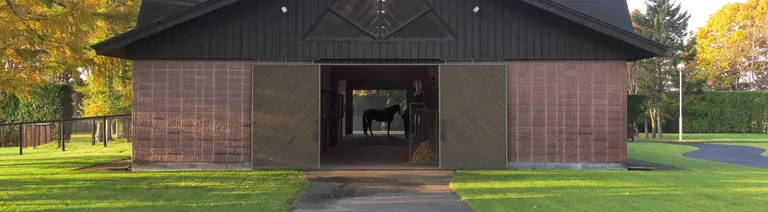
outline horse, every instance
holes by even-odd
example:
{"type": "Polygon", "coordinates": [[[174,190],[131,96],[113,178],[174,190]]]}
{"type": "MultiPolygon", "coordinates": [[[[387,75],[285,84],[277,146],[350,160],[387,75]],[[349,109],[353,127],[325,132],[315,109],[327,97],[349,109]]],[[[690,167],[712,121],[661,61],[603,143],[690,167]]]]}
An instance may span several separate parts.
{"type": "Polygon", "coordinates": [[[396,113],[401,115],[401,109],[400,105],[394,105],[383,109],[369,109],[363,112],[363,130],[366,137],[368,136],[368,131],[370,131],[373,136],[373,132],[371,128],[372,121],[387,122],[387,135],[390,136],[390,127],[396,113]]]}
{"type": "Polygon", "coordinates": [[[409,132],[410,116],[409,112],[409,108],[406,108],[401,115],[401,119],[403,120],[404,129],[405,137],[408,138],[409,132]]]}

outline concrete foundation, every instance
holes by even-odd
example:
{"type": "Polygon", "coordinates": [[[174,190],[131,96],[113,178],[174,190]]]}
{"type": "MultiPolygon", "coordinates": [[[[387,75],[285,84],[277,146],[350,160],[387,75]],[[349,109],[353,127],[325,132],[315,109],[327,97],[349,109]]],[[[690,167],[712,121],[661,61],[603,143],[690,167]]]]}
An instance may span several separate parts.
{"type": "Polygon", "coordinates": [[[216,170],[252,170],[252,163],[134,163],[130,166],[132,171],[193,171],[216,170]]]}
{"type": "Polygon", "coordinates": [[[512,163],[508,163],[508,168],[515,170],[627,170],[626,164],[616,163],[516,163],[512,163]]]}

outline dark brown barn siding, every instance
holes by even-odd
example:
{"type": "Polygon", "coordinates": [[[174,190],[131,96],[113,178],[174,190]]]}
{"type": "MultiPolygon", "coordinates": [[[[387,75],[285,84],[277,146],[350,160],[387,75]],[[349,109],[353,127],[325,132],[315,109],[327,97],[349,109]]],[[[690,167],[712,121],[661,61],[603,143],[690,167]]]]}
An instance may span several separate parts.
{"type": "Polygon", "coordinates": [[[319,121],[320,67],[316,65],[253,65],[253,164],[254,168],[318,168],[318,151],[319,143],[318,133],[319,121]]]}
{"type": "Polygon", "coordinates": [[[627,63],[623,61],[552,61],[524,62],[509,62],[509,161],[524,163],[624,163],[626,159],[626,76],[627,63]]]}
{"type": "Polygon", "coordinates": [[[283,1],[242,1],[202,16],[139,41],[129,47],[129,57],[135,59],[243,59],[266,60],[323,59],[473,59],[518,60],[590,59],[603,60],[619,60],[631,58],[626,44],[522,2],[505,0],[428,0],[437,14],[456,35],[456,41],[407,40],[403,41],[343,41],[339,40],[315,41],[304,40],[305,35],[335,0],[287,0],[283,1]],[[482,8],[480,13],[472,14],[471,10],[476,4],[482,8]],[[287,14],[280,13],[281,6],[286,6],[289,10],[287,14]]]}
{"type": "Polygon", "coordinates": [[[238,61],[135,61],[133,103],[132,117],[134,129],[133,154],[133,163],[145,163],[181,162],[188,163],[249,163],[251,159],[251,62],[238,61]]]}
{"type": "Polygon", "coordinates": [[[440,149],[440,168],[457,169],[503,169],[507,167],[506,152],[507,141],[506,134],[506,88],[506,77],[507,71],[505,65],[445,65],[440,67],[439,83],[440,119],[441,136],[440,149]]]}

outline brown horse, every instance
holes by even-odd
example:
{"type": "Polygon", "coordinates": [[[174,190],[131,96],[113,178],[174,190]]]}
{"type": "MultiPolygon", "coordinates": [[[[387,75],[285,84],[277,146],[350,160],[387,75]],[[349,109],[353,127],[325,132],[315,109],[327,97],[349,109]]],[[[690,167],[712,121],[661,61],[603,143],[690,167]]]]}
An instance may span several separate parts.
{"type": "Polygon", "coordinates": [[[390,136],[390,127],[396,113],[399,114],[401,113],[401,109],[400,105],[395,105],[384,109],[369,109],[363,112],[363,129],[365,136],[369,136],[368,135],[369,130],[372,136],[373,132],[371,128],[372,121],[387,122],[387,135],[390,136]]]}

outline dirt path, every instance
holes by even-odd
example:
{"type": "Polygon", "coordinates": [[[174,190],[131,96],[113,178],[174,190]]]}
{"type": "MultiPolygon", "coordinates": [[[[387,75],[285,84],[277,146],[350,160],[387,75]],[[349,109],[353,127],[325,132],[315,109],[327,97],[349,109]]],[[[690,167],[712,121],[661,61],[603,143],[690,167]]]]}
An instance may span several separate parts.
{"type": "Polygon", "coordinates": [[[126,159],[128,160],[113,161],[115,162],[100,164],[96,165],[82,168],[77,170],[93,171],[94,172],[119,171],[128,171],[128,168],[129,170],[131,163],[131,159],[126,159]]]}
{"type": "Polygon", "coordinates": [[[305,173],[310,182],[309,188],[293,206],[293,211],[300,212],[328,212],[332,211],[345,212],[398,212],[403,211],[426,212],[471,212],[470,208],[450,189],[449,184],[454,173],[453,171],[424,170],[388,170],[386,171],[311,171],[305,173]]]}

